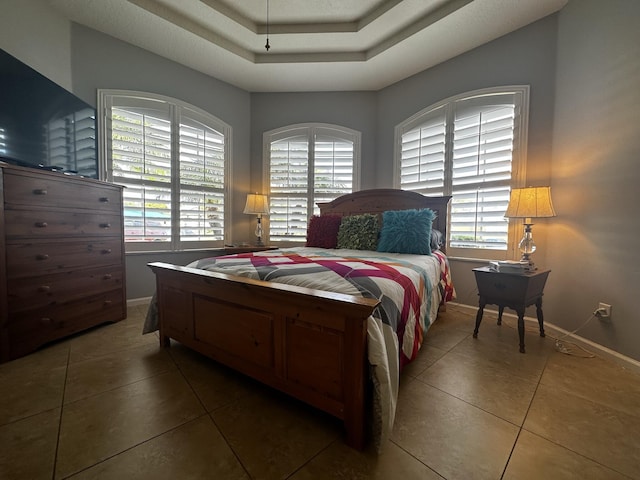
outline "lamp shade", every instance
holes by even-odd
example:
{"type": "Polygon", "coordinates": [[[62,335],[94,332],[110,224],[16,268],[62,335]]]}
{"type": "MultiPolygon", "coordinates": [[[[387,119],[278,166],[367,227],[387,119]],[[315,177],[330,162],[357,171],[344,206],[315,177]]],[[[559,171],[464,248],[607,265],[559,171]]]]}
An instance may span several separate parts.
{"type": "Polygon", "coordinates": [[[267,195],[259,194],[248,194],[247,196],[245,208],[243,213],[247,214],[264,215],[269,215],[269,200],[267,195]]]}
{"type": "Polygon", "coordinates": [[[512,189],[508,206],[504,216],[508,218],[529,218],[552,217],[556,216],[551,200],[550,187],[528,187],[512,189]]]}

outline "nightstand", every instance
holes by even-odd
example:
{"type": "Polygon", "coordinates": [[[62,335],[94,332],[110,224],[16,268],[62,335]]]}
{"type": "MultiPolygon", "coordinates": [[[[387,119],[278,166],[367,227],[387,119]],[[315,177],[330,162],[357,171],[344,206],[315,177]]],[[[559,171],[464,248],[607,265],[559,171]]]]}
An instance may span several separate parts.
{"type": "Polygon", "coordinates": [[[526,307],[535,304],[541,337],[545,336],[543,323],[542,300],[543,292],[550,270],[545,270],[522,273],[507,273],[494,271],[487,267],[472,269],[475,275],[479,298],[479,304],[473,337],[477,338],[479,328],[482,318],[485,305],[490,304],[498,305],[499,309],[497,325],[501,325],[503,312],[505,307],[515,310],[518,316],[518,328],[520,352],[525,354],[524,333],[524,316],[526,307]]]}

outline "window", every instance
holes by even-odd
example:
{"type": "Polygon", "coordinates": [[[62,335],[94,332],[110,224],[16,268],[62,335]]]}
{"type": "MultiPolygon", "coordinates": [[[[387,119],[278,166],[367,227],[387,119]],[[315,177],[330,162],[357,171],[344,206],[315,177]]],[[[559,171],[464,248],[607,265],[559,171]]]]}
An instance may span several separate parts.
{"type": "Polygon", "coordinates": [[[306,124],[287,127],[264,133],[265,156],[264,184],[269,186],[270,210],[268,235],[271,242],[305,242],[308,220],[314,214],[319,214],[317,202],[327,202],[358,189],[360,149],[360,133],[340,126],[319,124],[306,124]]]}
{"type": "Polygon", "coordinates": [[[504,217],[511,187],[521,186],[524,178],[528,109],[528,85],[476,91],[451,98],[425,109],[396,127],[395,186],[407,190],[414,190],[426,195],[452,195],[448,245],[450,255],[490,258],[495,255],[495,251],[515,250],[514,237],[509,241],[509,223],[504,217]]]}
{"type": "Polygon", "coordinates": [[[124,186],[124,207],[125,239],[127,251],[180,250],[220,246],[224,244],[225,227],[229,220],[226,214],[228,149],[231,133],[230,127],[206,112],[177,100],[150,94],[116,91],[99,91],[99,110],[103,113],[102,138],[107,139],[101,147],[102,157],[106,159],[105,167],[107,180],[124,186]]]}

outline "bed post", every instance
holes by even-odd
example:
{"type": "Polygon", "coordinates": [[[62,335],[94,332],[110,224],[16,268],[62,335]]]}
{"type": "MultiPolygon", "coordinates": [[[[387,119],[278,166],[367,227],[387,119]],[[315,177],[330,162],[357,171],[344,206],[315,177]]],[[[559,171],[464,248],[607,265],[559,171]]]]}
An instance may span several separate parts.
{"type": "Polygon", "coordinates": [[[361,319],[347,318],[345,333],[345,345],[350,345],[345,350],[344,360],[345,372],[344,380],[345,384],[345,403],[344,422],[347,436],[346,443],[350,446],[359,450],[364,449],[365,435],[366,399],[365,394],[368,378],[367,363],[367,321],[363,322],[361,319]]]}

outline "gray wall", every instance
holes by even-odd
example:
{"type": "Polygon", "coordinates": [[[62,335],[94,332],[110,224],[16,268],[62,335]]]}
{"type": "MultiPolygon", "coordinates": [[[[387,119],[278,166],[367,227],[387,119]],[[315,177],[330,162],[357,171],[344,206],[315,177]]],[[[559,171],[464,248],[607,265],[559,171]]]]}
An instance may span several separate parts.
{"type": "Polygon", "coordinates": [[[552,246],[547,254],[554,281],[545,294],[547,319],[570,331],[585,323],[600,301],[613,305],[611,324],[593,320],[579,331],[580,335],[630,357],[640,359],[640,325],[635,297],[640,292],[640,217],[638,213],[640,173],[640,4],[637,0],[573,0],[559,13],[558,47],[553,144],[552,185],[555,206],[559,216],[549,223],[549,242],[552,246]]]}
{"type": "Polygon", "coordinates": [[[72,89],[70,22],[63,17],[44,1],[40,0],[2,0],[0,7],[0,48],[17,58],[68,90],[72,89]]]}

